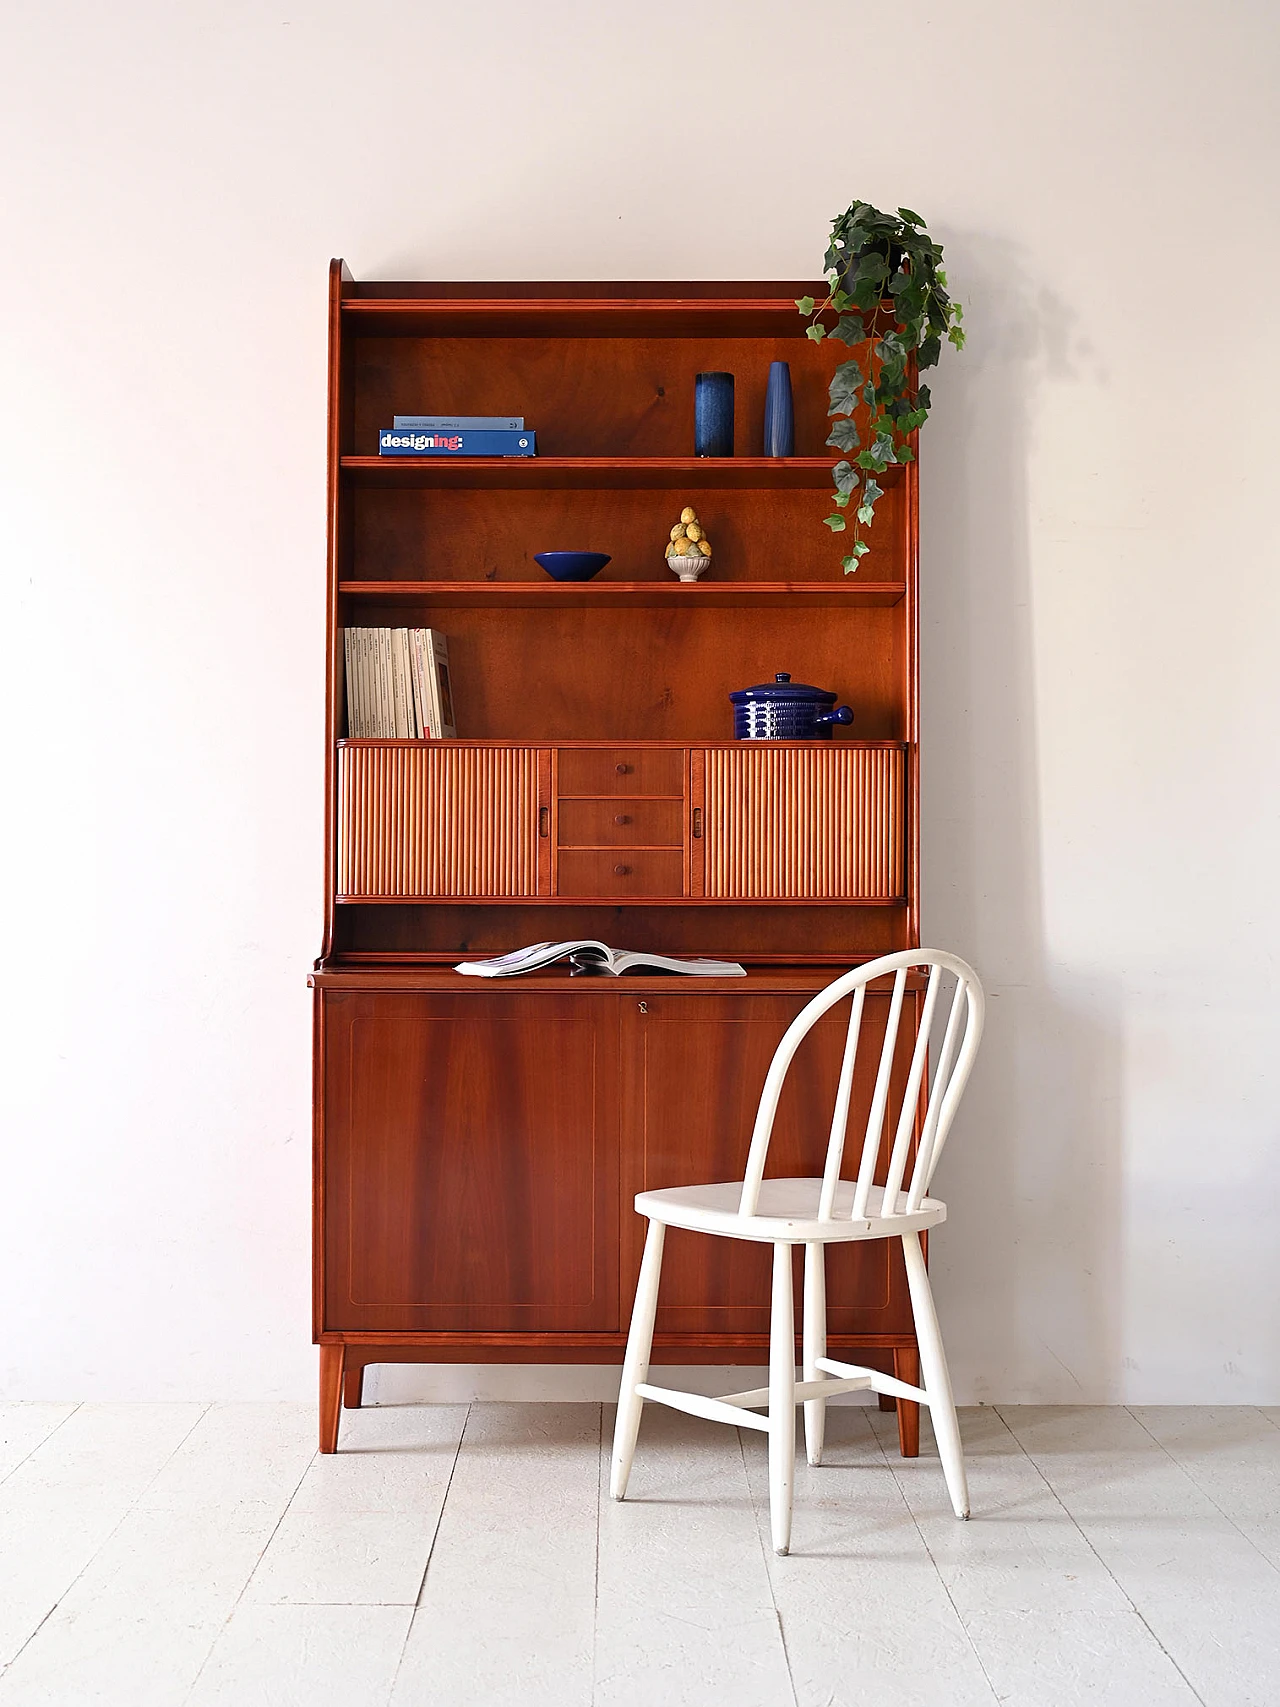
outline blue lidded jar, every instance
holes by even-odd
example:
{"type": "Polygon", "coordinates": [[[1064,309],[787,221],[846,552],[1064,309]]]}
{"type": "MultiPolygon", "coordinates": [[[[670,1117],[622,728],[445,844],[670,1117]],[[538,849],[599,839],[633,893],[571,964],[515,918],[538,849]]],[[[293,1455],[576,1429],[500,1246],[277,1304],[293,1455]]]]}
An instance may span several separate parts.
{"type": "Polygon", "coordinates": [[[831,710],[838,695],[806,684],[793,682],[789,673],[777,672],[774,681],[733,692],[729,696],[734,708],[734,737],[746,740],[793,740],[830,739],[834,725],[851,725],[854,717],[852,709],[845,705],[831,710]]]}

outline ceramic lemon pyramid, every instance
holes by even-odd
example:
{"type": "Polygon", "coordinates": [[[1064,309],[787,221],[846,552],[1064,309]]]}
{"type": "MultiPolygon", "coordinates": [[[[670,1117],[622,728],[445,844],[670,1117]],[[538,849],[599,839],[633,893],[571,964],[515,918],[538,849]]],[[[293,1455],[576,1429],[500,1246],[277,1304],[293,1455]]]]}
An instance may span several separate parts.
{"type": "Polygon", "coordinates": [[[708,566],[712,555],[712,548],[693,508],[687,505],[682,511],[679,522],[672,528],[666,554],[667,566],[684,582],[694,583],[708,566]]]}

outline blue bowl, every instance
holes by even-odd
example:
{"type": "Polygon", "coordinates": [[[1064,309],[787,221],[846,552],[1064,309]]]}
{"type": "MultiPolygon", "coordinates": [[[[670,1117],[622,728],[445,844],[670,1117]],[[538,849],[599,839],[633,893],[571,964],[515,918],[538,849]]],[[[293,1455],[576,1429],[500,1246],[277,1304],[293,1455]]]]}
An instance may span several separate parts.
{"type": "Polygon", "coordinates": [[[596,552],[578,551],[553,551],[535,554],[535,561],[556,581],[586,581],[598,574],[611,560],[610,555],[596,552]]]}

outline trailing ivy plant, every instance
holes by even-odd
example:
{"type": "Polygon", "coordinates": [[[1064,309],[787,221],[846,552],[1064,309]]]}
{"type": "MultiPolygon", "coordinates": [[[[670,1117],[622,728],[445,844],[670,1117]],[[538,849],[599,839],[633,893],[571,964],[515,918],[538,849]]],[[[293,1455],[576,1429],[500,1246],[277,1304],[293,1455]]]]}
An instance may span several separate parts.
{"type": "Polygon", "coordinates": [[[937,364],[944,338],[959,350],[965,343],[961,306],[948,296],[942,247],[931,239],[919,215],[904,207],[889,215],[861,201],[833,220],[824,266],[830,292],[823,302],[808,296],[795,300],[800,314],[810,321],[806,335],[817,343],[829,337],[851,347],[866,345],[862,361],[851,358],[840,363],[829,386],[829,414],[836,421],[826,443],[845,454],[833,469],[835,511],[824,522],[837,535],[849,527],[846,513],[856,493],[852,544],[842,563],[846,573],[854,571],[869,549],[863,537],[883,490],[876,478],[892,465],[914,460],[910,437],[927,419],[931,402],[929,388],[918,382],[918,372],[937,364]],[[853,416],[860,403],[870,410],[867,443],[863,443],[853,416]],[[824,317],[835,314],[834,326],[824,317]]]}

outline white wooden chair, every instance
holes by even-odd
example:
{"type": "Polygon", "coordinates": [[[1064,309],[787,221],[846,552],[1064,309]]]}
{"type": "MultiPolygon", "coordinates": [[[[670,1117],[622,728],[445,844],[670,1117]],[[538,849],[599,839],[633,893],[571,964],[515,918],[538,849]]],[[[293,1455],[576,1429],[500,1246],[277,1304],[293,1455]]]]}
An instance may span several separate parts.
{"type": "Polygon", "coordinates": [[[785,1032],[765,1079],[743,1181],[649,1190],[635,1197],[636,1210],[649,1221],[622,1375],[613,1447],[611,1493],[617,1501],[625,1497],[644,1401],[653,1400],[700,1417],[760,1430],[768,1436],[772,1541],[779,1555],[789,1551],[795,1445],[795,1405],[803,1401],[808,1462],[821,1463],[827,1399],[860,1388],[928,1405],[949,1493],[957,1517],[969,1516],[967,1483],[953,1398],[919,1234],[946,1219],[946,1205],[926,1195],[976,1055],[983,1025],[984,996],[975,972],[955,955],[931,950],[911,950],[882,957],[843,975],[810,1001],[785,1032]],[[769,1386],[716,1398],[650,1385],[647,1381],[665,1233],[668,1225],[717,1236],[773,1244],[769,1386]],[[918,1388],[872,1369],[838,1362],[826,1356],[825,1246],[830,1242],[901,1238],[924,1383],[918,1388]],[[780,1093],[797,1048],[817,1020],[852,992],[852,1007],[822,1178],[764,1179],[766,1160],[780,1093]],[[892,995],[855,1181],[841,1175],[867,985],[892,973],[892,995]],[[894,1058],[909,972],[919,966],[929,973],[883,1186],[873,1184],[891,1097],[894,1058]],[[791,1249],[804,1244],[803,1379],[796,1383],[791,1249]],[[956,979],[930,1086],[925,1078],[930,1037],[939,1016],[944,973],[956,979]],[[918,1129],[918,1144],[910,1170],[912,1139],[918,1129]]]}

